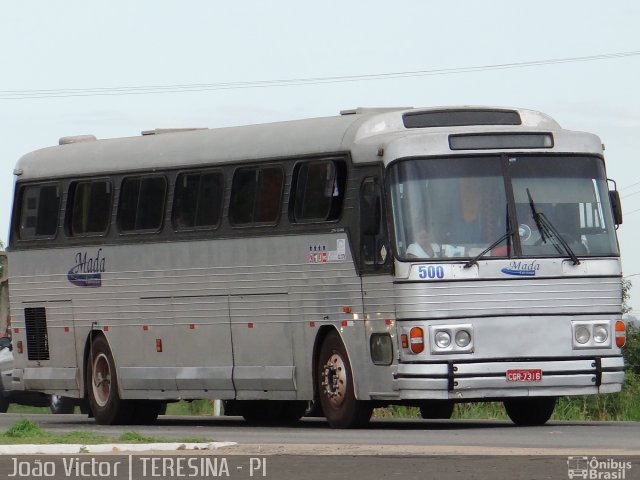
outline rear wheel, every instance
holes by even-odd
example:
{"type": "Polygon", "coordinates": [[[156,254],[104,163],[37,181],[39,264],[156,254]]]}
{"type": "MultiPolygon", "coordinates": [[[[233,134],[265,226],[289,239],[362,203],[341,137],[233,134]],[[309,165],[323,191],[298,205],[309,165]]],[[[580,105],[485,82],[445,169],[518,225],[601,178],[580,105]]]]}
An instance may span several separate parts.
{"type": "Polygon", "coordinates": [[[556,397],[524,397],[504,400],[504,405],[508,416],[516,425],[523,426],[537,426],[545,424],[549,420],[553,413],[556,402],[556,397]]]}
{"type": "Polygon", "coordinates": [[[442,400],[423,401],[419,407],[420,409],[420,413],[423,419],[450,419],[454,410],[454,403],[450,401],[442,400]]]}
{"type": "Polygon", "coordinates": [[[87,366],[87,386],[89,405],[97,423],[109,425],[114,424],[127,424],[131,422],[134,412],[134,406],[133,402],[121,399],[118,392],[118,380],[114,360],[106,339],[102,336],[96,336],[92,343],[87,366]]]}
{"type": "Polygon", "coordinates": [[[317,367],[317,388],[323,412],[330,426],[336,428],[353,428],[366,425],[370,419],[373,409],[371,403],[357,400],[355,396],[352,370],[346,350],[337,332],[331,331],[324,340],[321,347],[317,367]]]}

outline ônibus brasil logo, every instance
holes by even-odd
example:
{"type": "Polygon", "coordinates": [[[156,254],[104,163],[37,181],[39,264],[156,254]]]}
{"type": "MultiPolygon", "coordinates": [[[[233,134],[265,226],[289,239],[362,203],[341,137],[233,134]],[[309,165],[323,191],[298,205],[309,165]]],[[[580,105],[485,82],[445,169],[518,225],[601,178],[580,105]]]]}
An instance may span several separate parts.
{"type": "Polygon", "coordinates": [[[105,272],[105,258],[101,256],[102,250],[100,247],[95,256],[89,256],[88,252],[77,252],[75,255],[75,265],[71,267],[67,275],[69,282],[79,287],[94,288],[101,287],[102,273],[105,272]]]}
{"type": "Polygon", "coordinates": [[[612,458],[601,460],[594,456],[590,459],[586,456],[569,456],[567,459],[568,472],[568,477],[572,480],[576,478],[587,480],[626,480],[626,472],[632,468],[631,462],[612,458]]]}

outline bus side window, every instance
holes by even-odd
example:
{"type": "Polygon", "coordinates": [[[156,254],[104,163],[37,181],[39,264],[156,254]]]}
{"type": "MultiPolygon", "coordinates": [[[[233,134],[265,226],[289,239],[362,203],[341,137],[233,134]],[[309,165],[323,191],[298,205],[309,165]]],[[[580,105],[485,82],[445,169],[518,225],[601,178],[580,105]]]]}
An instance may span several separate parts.
{"type": "Polygon", "coordinates": [[[373,177],[368,177],[362,183],[360,195],[360,220],[361,242],[361,252],[364,263],[368,265],[379,265],[384,264],[386,260],[384,235],[384,231],[382,219],[382,196],[380,187],[377,182],[373,177]]]}
{"type": "Polygon", "coordinates": [[[74,182],[69,189],[70,204],[72,206],[68,214],[68,224],[69,232],[71,236],[94,235],[103,235],[107,232],[110,222],[111,217],[112,195],[112,189],[111,182],[107,180],[93,180],[95,181],[78,182],[74,182]]]}
{"type": "Polygon", "coordinates": [[[279,166],[272,165],[260,167],[244,167],[236,170],[233,177],[230,203],[229,208],[229,221],[234,226],[239,226],[255,224],[268,225],[276,225],[278,221],[282,203],[282,195],[284,183],[284,170],[279,166]]]}
{"type": "Polygon", "coordinates": [[[340,218],[345,191],[346,166],[343,160],[331,160],[312,161],[298,164],[294,172],[290,205],[290,218],[296,223],[334,221],[340,218]]]}
{"type": "Polygon", "coordinates": [[[127,177],[122,180],[118,210],[118,223],[121,231],[126,232],[138,231],[153,232],[160,230],[164,217],[167,183],[165,176],[156,176],[152,177],[127,177]]]}
{"type": "Polygon", "coordinates": [[[38,237],[46,237],[50,238],[54,237],[57,231],[60,199],[60,192],[57,184],[47,184],[45,185],[36,185],[24,187],[22,191],[19,231],[19,237],[23,240],[27,240],[34,239],[38,237]]]}
{"type": "Polygon", "coordinates": [[[221,172],[204,172],[182,173],[178,175],[175,190],[173,212],[173,225],[176,230],[188,230],[208,228],[216,228],[220,222],[223,202],[224,186],[224,179],[221,172]]]}

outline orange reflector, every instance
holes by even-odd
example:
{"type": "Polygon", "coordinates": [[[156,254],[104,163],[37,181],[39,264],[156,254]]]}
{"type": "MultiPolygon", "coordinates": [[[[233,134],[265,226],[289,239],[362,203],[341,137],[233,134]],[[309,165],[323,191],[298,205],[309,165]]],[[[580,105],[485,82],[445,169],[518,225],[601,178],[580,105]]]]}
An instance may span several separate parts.
{"type": "Polygon", "coordinates": [[[401,344],[402,348],[409,348],[409,345],[408,338],[407,334],[402,334],[401,337],[401,344]]]}
{"type": "Polygon", "coordinates": [[[342,311],[347,314],[351,313],[351,308],[348,306],[343,306],[342,311]]]}
{"type": "Polygon", "coordinates": [[[163,352],[162,341],[161,339],[156,339],[156,351],[159,353],[163,352]]]}
{"type": "Polygon", "coordinates": [[[16,345],[16,349],[17,353],[22,354],[23,352],[23,343],[22,341],[18,341],[16,345]]]}
{"type": "Polygon", "coordinates": [[[626,343],[626,326],[624,322],[622,321],[616,321],[615,328],[616,345],[619,347],[623,347],[626,343]]]}
{"type": "Polygon", "coordinates": [[[423,352],[424,348],[424,336],[423,329],[419,327],[413,327],[410,331],[410,346],[411,350],[414,354],[418,354],[423,352]]]}
{"type": "Polygon", "coordinates": [[[389,326],[393,325],[393,320],[389,319],[386,319],[385,322],[386,325],[389,326]]]}

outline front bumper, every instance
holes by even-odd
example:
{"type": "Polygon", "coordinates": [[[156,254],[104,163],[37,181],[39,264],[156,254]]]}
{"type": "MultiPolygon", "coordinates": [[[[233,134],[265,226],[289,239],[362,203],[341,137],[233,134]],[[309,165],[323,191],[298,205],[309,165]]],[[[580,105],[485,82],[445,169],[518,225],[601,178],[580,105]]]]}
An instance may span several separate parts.
{"type": "Polygon", "coordinates": [[[557,396],[620,392],[624,378],[624,361],[622,355],[611,357],[594,357],[563,359],[511,359],[505,360],[495,359],[483,361],[454,361],[434,363],[399,363],[394,370],[393,388],[399,395],[401,399],[413,400],[418,399],[452,399],[456,400],[498,398],[528,396],[557,396]],[[507,370],[542,370],[542,377],[539,381],[517,382],[507,380],[507,370]]]}

